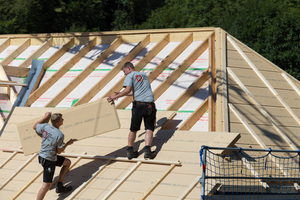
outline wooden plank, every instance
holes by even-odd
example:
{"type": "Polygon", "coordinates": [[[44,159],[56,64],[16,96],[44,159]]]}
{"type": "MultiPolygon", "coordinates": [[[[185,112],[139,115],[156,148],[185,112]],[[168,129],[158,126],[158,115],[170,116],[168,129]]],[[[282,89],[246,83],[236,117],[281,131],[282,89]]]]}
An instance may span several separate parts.
{"type": "Polygon", "coordinates": [[[24,77],[28,77],[27,76],[30,70],[30,68],[22,68],[11,66],[3,66],[3,67],[5,71],[8,76],[24,77]]]}
{"type": "Polygon", "coordinates": [[[143,163],[140,161],[136,163],[133,168],[130,169],[116,185],[112,188],[110,190],[102,199],[108,199],[121,185],[139,166],[143,163]]]}
{"type": "Polygon", "coordinates": [[[73,105],[75,106],[79,105],[83,103],[89,102],[106,84],[122,70],[122,66],[127,62],[130,61],[141,51],[150,43],[150,35],[147,35],[144,39],[135,46],[122,60],[115,66],[101,79],[82,97],[73,105]]]}
{"type": "Polygon", "coordinates": [[[189,117],[187,120],[185,120],[183,124],[177,129],[180,130],[190,130],[191,127],[192,129],[192,127],[201,117],[208,109],[208,99],[206,99],[189,117]]]}
{"type": "Polygon", "coordinates": [[[44,75],[46,69],[48,68],[54,63],[64,54],[74,45],[75,41],[75,39],[73,38],[65,44],[53,55],[48,59],[45,62],[43,66],[43,69],[38,78],[35,85],[32,90],[33,91],[27,100],[25,106],[29,106],[42,95],[45,91],[40,89],[36,91],[36,87],[37,89],[44,75]]]}
{"type": "Polygon", "coordinates": [[[298,149],[296,146],[288,137],[280,128],[276,123],[275,121],[269,114],[259,103],[255,98],[243,84],[233,72],[230,68],[227,68],[227,70],[230,75],[238,84],[242,89],[251,99],[259,109],[262,114],[269,120],[277,131],[281,136],[290,146],[293,150],[297,150],[298,149]]]}
{"type": "Polygon", "coordinates": [[[9,38],[6,38],[4,42],[1,43],[0,48],[0,53],[6,49],[10,44],[10,40],[12,40],[8,37],[9,38]]]}
{"type": "MultiPolygon", "coordinates": [[[[17,97],[16,92],[15,94],[14,90],[10,90],[10,88],[6,88],[6,93],[7,91],[11,104],[13,105],[17,97]]],[[[10,81],[5,72],[1,64],[0,65],[0,79],[4,81],[10,81]]]]}
{"type": "Polygon", "coordinates": [[[3,183],[2,184],[0,187],[0,190],[2,190],[10,181],[24,169],[34,158],[37,158],[35,157],[39,154],[36,153],[34,154],[22,165],[17,169],[19,170],[17,170],[3,183]]]}
{"type": "Polygon", "coordinates": [[[58,94],[45,106],[48,107],[54,107],[60,102],[87,77],[106,59],[107,59],[109,55],[113,52],[120,46],[122,42],[122,38],[120,37],[113,41],[111,45],[106,49],[94,60],[74,79],[58,94]]]}
{"type": "Polygon", "coordinates": [[[300,97],[300,90],[293,82],[285,73],[283,73],[281,74],[290,85],[297,93],[300,97]]]}
{"type": "MultiPolygon", "coordinates": [[[[135,70],[138,71],[142,70],[155,56],[156,55],[169,43],[169,34],[168,34],[160,41],[144,56],[135,66],[135,70]]],[[[102,96],[103,98],[106,97],[116,91],[120,91],[123,87],[124,79],[125,81],[125,76],[124,76],[111,88],[110,88],[108,92],[107,92],[102,96]]]]}
{"type": "Polygon", "coordinates": [[[19,65],[18,68],[26,68],[31,65],[32,59],[38,59],[45,51],[51,47],[53,42],[53,38],[51,38],[47,41],[33,53],[27,58],[26,59],[26,60],[19,65]]]}
{"type": "Polygon", "coordinates": [[[222,65],[221,69],[222,73],[222,105],[223,123],[223,130],[224,132],[228,132],[229,130],[229,120],[228,103],[228,94],[227,81],[228,83],[227,77],[227,73],[226,66],[227,68],[226,59],[227,61],[226,54],[227,50],[226,49],[226,35],[225,31],[222,31],[222,35],[221,40],[222,44],[221,49],[221,59],[222,65]]]}
{"type": "Polygon", "coordinates": [[[18,151],[14,151],[13,154],[12,154],[0,165],[0,169],[4,166],[17,155],[18,151]]]}
{"type": "Polygon", "coordinates": [[[152,185],[151,188],[150,187],[146,193],[144,193],[144,195],[139,199],[143,200],[147,198],[151,193],[163,180],[166,176],[168,176],[169,173],[171,173],[171,171],[177,166],[173,164],[169,166],[171,167],[163,174],[163,176],[158,179],[157,182],[152,185]]]}
{"type": "MultiPolygon", "coordinates": [[[[164,70],[191,44],[193,40],[193,34],[191,32],[172,52],[148,75],[149,82],[152,83],[152,81],[156,79],[164,70]]],[[[132,100],[132,96],[126,96],[118,103],[117,108],[119,109],[123,109],[127,107],[130,103],[132,100]]],[[[155,97],[154,97],[155,99],[157,98],[155,97]]]]}
{"type": "Polygon", "coordinates": [[[208,70],[205,70],[202,75],[195,80],[189,87],[189,88],[184,91],[166,110],[171,111],[171,110],[176,111],[192,96],[201,88],[204,83],[208,80],[209,74],[208,70]]]}
{"type": "Polygon", "coordinates": [[[230,42],[237,50],[240,54],[246,61],[251,67],[255,72],[257,75],[263,82],[271,91],[277,98],[281,103],[288,111],[293,117],[298,124],[300,125],[300,120],[299,118],[293,111],[285,101],[281,98],[277,92],[273,87],[262,74],[257,68],[250,60],[242,51],[239,47],[233,40],[231,37],[227,36],[227,38],[230,42]]]}
{"type": "MultiPolygon", "coordinates": [[[[70,139],[75,139],[79,140],[90,137],[120,128],[120,123],[114,105],[109,104],[106,99],[101,99],[101,100],[75,107],[72,107],[68,109],[61,111],[65,119],[64,124],[60,129],[65,135],[65,141],[68,141],[70,139]]],[[[41,117],[25,122],[17,124],[21,143],[24,151],[24,154],[27,155],[37,152],[40,150],[41,139],[32,128],[33,126],[41,117]]]]}
{"type": "Polygon", "coordinates": [[[174,83],[186,70],[186,69],[190,67],[190,66],[208,47],[209,41],[208,43],[209,38],[207,38],[204,42],[190,54],[188,58],[183,61],[165,80],[153,91],[155,98],[157,99],[174,83]]]}
{"type": "Polygon", "coordinates": [[[4,81],[0,80],[0,87],[15,86],[27,86],[27,84],[18,83],[14,81],[4,81]]]}
{"type": "Polygon", "coordinates": [[[209,86],[211,94],[209,95],[208,100],[209,119],[209,131],[215,131],[215,111],[216,93],[216,87],[215,83],[216,79],[216,72],[214,58],[215,58],[214,55],[214,34],[210,37],[209,38],[209,71],[210,75],[209,82],[209,86]]]}
{"type": "Polygon", "coordinates": [[[178,200],[182,200],[186,198],[191,191],[199,184],[199,181],[200,177],[197,177],[192,183],[184,192],[185,193],[181,193],[183,194],[178,198],[178,200]]]}
{"type": "Polygon", "coordinates": [[[16,49],[1,62],[1,65],[9,65],[14,59],[15,58],[22,53],[25,49],[29,47],[31,42],[31,39],[28,39],[26,40],[16,49]]]}

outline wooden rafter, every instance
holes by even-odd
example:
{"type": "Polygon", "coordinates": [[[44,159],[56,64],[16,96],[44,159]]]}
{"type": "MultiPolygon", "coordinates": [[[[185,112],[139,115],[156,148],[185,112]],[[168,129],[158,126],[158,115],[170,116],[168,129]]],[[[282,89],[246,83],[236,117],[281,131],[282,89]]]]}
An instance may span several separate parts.
{"type": "Polygon", "coordinates": [[[0,48],[0,53],[6,49],[10,44],[10,40],[12,39],[8,38],[3,42],[1,43],[0,48]]]}
{"type": "MultiPolygon", "coordinates": [[[[169,43],[170,39],[170,34],[167,34],[164,38],[153,47],[135,66],[135,70],[138,71],[142,70],[158,53],[159,52],[169,43]]],[[[106,97],[114,92],[119,91],[122,89],[125,76],[124,76],[106,93],[101,97],[106,97]]]]}
{"type": "MultiPolygon", "coordinates": [[[[190,33],[172,52],[157,66],[156,67],[148,76],[150,83],[152,83],[154,79],[160,75],[162,71],[168,67],[184,50],[187,47],[192,43],[193,39],[193,33],[190,33]]],[[[123,109],[127,107],[130,103],[132,101],[132,97],[126,96],[128,97],[124,97],[121,102],[118,103],[117,108],[119,109],[123,109]]]]}
{"type": "Polygon", "coordinates": [[[45,91],[44,92],[41,88],[37,89],[44,75],[46,69],[47,69],[54,63],[74,45],[76,39],[72,38],[65,44],[53,55],[48,59],[45,62],[43,66],[43,68],[33,88],[32,89],[33,92],[31,94],[28,98],[25,104],[25,106],[29,106],[42,95],[45,91]]]}
{"type": "Polygon", "coordinates": [[[213,34],[209,39],[209,71],[210,75],[209,82],[210,93],[208,101],[209,115],[209,131],[215,131],[215,118],[216,112],[215,114],[216,95],[216,76],[215,59],[214,46],[215,34],[213,34]]]}
{"type": "Polygon", "coordinates": [[[106,59],[107,59],[109,55],[113,52],[120,46],[122,42],[122,38],[120,37],[119,37],[113,41],[110,46],[106,49],[94,60],[74,79],[57,95],[45,106],[50,107],[54,107],[66,97],[74,89],[87,77],[106,59]]]}
{"type": "Polygon", "coordinates": [[[170,111],[176,111],[192,96],[201,88],[204,83],[208,81],[209,75],[209,73],[207,69],[206,71],[204,71],[202,75],[197,78],[178,98],[165,110],[170,111]]]}
{"type": "Polygon", "coordinates": [[[26,68],[31,65],[32,61],[32,59],[36,59],[38,58],[47,50],[52,46],[53,40],[51,37],[48,41],[47,41],[38,49],[27,58],[26,59],[25,61],[18,66],[18,68],[26,68]]]}
{"type": "Polygon", "coordinates": [[[203,43],[190,54],[188,58],[183,61],[165,80],[153,91],[155,98],[157,99],[174,83],[190,66],[208,47],[208,42],[209,38],[206,38],[203,43]]]}
{"type": "Polygon", "coordinates": [[[16,49],[8,56],[0,63],[4,66],[7,65],[9,65],[10,61],[11,62],[18,56],[26,49],[30,46],[31,42],[31,39],[28,39],[26,40],[16,49]]]}
{"type": "Polygon", "coordinates": [[[150,43],[150,35],[146,35],[146,37],[133,48],[119,63],[115,66],[101,79],[82,97],[74,104],[74,106],[89,102],[93,97],[95,95],[114,77],[119,73],[122,67],[126,62],[130,61],[140,52],[150,43]]]}

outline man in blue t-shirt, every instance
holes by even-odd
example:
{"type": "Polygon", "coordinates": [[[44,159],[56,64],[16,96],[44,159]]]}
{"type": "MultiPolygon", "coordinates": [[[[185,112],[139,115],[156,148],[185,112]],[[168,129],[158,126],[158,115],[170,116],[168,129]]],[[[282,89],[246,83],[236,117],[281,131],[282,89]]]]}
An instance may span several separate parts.
{"type": "Polygon", "coordinates": [[[131,121],[130,131],[128,136],[128,140],[127,155],[128,159],[137,158],[139,154],[138,151],[133,151],[133,146],[136,138],[136,134],[139,129],[143,118],[144,122],[146,131],[145,140],[145,150],[144,159],[154,159],[157,153],[151,150],[151,146],[153,138],[153,132],[155,127],[156,115],[157,110],[156,109],[154,101],[154,97],[149,80],[146,74],[142,72],[135,71],[133,64],[130,62],[126,62],[122,68],[123,71],[126,76],[123,84],[124,90],[117,92],[113,95],[109,95],[107,99],[110,102],[124,96],[133,96],[132,116],[131,121]]]}
{"type": "Polygon", "coordinates": [[[73,142],[72,138],[65,144],[63,143],[64,139],[64,134],[58,129],[63,123],[64,119],[62,118],[62,114],[58,113],[51,115],[51,112],[46,112],[43,118],[36,123],[33,127],[37,134],[39,134],[42,138],[41,150],[40,150],[38,158],[39,162],[44,168],[43,179],[43,184],[38,194],[37,199],[40,200],[44,198],[46,193],[50,189],[56,166],[62,166],[59,176],[58,181],[56,188],[56,193],[67,192],[73,189],[71,186],[67,187],[63,186],[62,182],[69,169],[71,162],[70,160],[62,156],[58,156],[57,154],[62,153],[69,144],[70,146],[73,142]],[[52,125],[48,124],[51,117],[52,125]]]}

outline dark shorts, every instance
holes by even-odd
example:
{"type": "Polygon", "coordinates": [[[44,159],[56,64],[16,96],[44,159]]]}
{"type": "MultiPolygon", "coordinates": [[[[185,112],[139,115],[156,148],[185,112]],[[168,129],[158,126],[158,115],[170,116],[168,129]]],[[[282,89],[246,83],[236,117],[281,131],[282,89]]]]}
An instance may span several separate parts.
{"type": "Polygon", "coordinates": [[[57,161],[50,161],[39,156],[38,157],[39,163],[43,166],[44,170],[43,177],[43,182],[47,183],[51,183],[52,182],[56,166],[62,166],[65,159],[65,157],[59,156],[57,156],[57,161]]]}
{"type": "Polygon", "coordinates": [[[132,113],[131,123],[130,130],[132,131],[136,131],[140,130],[142,119],[144,119],[145,129],[154,131],[156,119],[156,115],[157,109],[156,111],[155,103],[137,102],[133,102],[132,113]]]}

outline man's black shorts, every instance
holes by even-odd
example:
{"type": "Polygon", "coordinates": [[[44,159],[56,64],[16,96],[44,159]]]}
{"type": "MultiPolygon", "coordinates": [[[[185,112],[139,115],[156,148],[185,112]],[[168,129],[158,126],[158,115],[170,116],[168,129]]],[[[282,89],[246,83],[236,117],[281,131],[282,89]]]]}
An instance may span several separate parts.
{"type": "Polygon", "coordinates": [[[39,163],[43,166],[44,170],[43,177],[43,182],[47,183],[51,183],[52,182],[56,166],[62,166],[65,159],[65,157],[59,156],[57,156],[57,161],[50,161],[39,156],[38,157],[39,163]]]}
{"type": "Polygon", "coordinates": [[[131,123],[130,130],[132,131],[136,131],[140,130],[142,119],[144,119],[145,129],[146,130],[150,130],[154,131],[156,119],[156,115],[157,109],[156,111],[155,103],[139,102],[133,102],[132,113],[131,123]]]}

